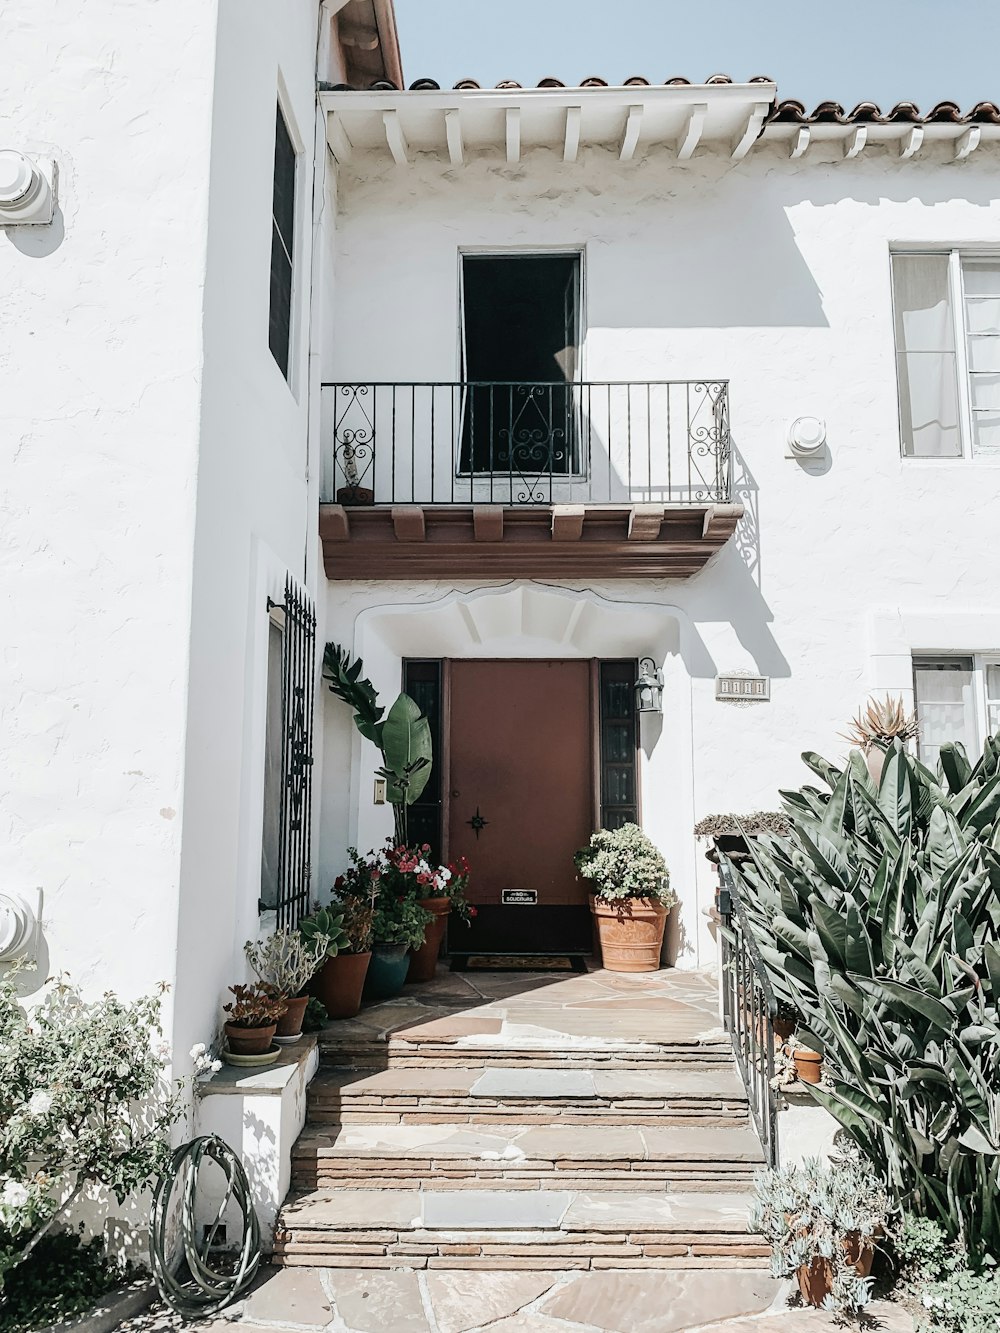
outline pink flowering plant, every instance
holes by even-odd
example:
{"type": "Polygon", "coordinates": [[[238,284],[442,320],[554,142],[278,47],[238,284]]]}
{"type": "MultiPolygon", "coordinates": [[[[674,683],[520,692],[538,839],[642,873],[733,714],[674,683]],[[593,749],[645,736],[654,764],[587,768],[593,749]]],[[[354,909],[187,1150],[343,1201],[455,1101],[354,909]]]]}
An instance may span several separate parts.
{"type": "Polygon", "coordinates": [[[466,857],[445,865],[435,863],[430,859],[431,845],[405,846],[387,838],[386,847],[362,857],[356,848],[349,849],[350,868],[335,881],[334,892],[339,897],[367,897],[373,904],[377,913],[389,903],[403,899],[415,901],[432,898],[448,898],[455,913],[466,922],[477,913],[465,895],[470,879],[470,870],[466,857]]]}
{"type": "MultiPolygon", "coordinates": [[[[22,964],[0,978],[0,1306],[5,1274],[23,1262],[79,1195],[106,1188],[121,1201],[150,1184],[169,1160],[168,1129],[182,1115],[184,1083],[167,1080],[164,1070],[171,1053],[161,1029],[162,988],[158,993],[127,1003],[110,993],[88,1003],[63,977],[51,983],[40,1002],[27,1012],[19,1001],[16,980],[22,964]]],[[[191,1051],[195,1076],[217,1068],[203,1045],[191,1051]]]]}

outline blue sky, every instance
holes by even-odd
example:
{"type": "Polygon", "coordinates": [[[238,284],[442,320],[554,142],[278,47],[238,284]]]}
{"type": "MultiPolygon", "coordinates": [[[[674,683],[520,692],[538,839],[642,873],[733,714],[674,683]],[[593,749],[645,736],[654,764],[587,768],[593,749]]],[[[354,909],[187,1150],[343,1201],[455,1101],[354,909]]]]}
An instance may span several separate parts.
{"type": "Polygon", "coordinates": [[[957,100],[965,109],[981,100],[1000,101],[1000,0],[842,0],[835,4],[816,0],[647,0],[395,0],[406,80],[429,76],[448,88],[461,77],[472,77],[488,87],[507,77],[531,86],[548,74],[571,84],[593,73],[616,83],[635,73],[659,83],[676,74],[698,81],[718,71],[740,80],[762,73],[776,78],[780,96],[798,98],[811,106],[828,98],[850,105],[868,98],[886,107],[899,100],[913,100],[925,111],[938,100],[957,100]]]}

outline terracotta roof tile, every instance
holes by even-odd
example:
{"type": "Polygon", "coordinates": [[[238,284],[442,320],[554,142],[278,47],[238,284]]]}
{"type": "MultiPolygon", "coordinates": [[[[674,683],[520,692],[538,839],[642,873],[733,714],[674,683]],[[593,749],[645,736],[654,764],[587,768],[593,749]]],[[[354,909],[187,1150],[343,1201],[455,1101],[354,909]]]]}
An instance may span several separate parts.
{"type": "MultiPolygon", "coordinates": [[[[810,113],[803,102],[793,99],[784,99],[775,103],[765,124],[870,124],[874,125],[951,123],[1000,125],[1000,105],[987,101],[980,102],[963,114],[958,103],[942,100],[924,115],[914,102],[900,101],[885,113],[872,101],[861,101],[848,113],[840,103],[831,100],[818,103],[810,113]]],[[[577,85],[566,84],[551,75],[541,79],[537,85],[539,89],[588,88],[605,88],[611,86],[607,80],[595,75],[582,79],[577,85]]],[[[656,86],[675,87],[692,86],[692,81],[682,76],[673,76],[665,80],[663,85],[655,85],[643,76],[633,74],[620,86],[649,87],[656,86]]],[[[401,91],[391,81],[380,80],[363,89],[344,84],[322,85],[331,91],[401,91]]],[[[440,84],[429,78],[421,78],[410,84],[410,91],[440,91],[440,84]]],[[[473,78],[463,78],[454,85],[455,91],[480,90],[483,86],[473,78]]],[[[704,80],[705,85],[731,85],[734,81],[728,74],[716,73],[704,80]]],[[[504,80],[496,85],[496,90],[522,90],[522,85],[515,80],[504,80]]],[[[751,84],[773,83],[769,76],[755,75],[747,81],[751,84]]]]}

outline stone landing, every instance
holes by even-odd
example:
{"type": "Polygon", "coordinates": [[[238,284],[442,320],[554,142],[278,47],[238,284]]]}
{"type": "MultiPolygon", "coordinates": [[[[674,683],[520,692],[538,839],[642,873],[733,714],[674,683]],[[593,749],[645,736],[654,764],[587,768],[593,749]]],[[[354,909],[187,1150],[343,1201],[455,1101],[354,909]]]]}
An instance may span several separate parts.
{"type": "Polygon", "coordinates": [[[442,971],[433,983],[408,989],[400,999],[365,1010],[356,1021],[332,1024],[321,1034],[322,1069],[310,1088],[308,1123],[294,1150],[293,1191],[282,1210],[275,1240],[274,1262],[290,1268],[564,1273],[646,1269],[759,1274],[768,1267],[768,1249],[746,1231],[748,1190],[763,1153],[749,1123],[745,1094],[718,1019],[715,984],[706,976],[673,971],[636,976],[607,973],[452,974],[442,971]]]}

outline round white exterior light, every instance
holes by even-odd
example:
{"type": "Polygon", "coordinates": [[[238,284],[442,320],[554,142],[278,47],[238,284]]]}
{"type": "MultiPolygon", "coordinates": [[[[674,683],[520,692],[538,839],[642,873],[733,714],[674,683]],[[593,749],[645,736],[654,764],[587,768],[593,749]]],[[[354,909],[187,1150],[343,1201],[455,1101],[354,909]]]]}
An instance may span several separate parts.
{"type": "Polygon", "coordinates": [[[0,892],[0,964],[12,962],[17,958],[33,953],[39,919],[32,905],[18,893],[0,892]]]}
{"type": "Polygon", "coordinates": [[[810,416],[804,416],[794,420],[789,428],[788,443],[793,454],[805,457],[814,456],[822,450],[826,442],[826,422],[819,418],[810,416]]]}
{"type": "Polygon", "coordinates": [[[50,160],[36,160],[15,149],[0,149],[0,226],[23,224],[44,224],[52,221],[54,204],[54,166],[50,160]]]}

